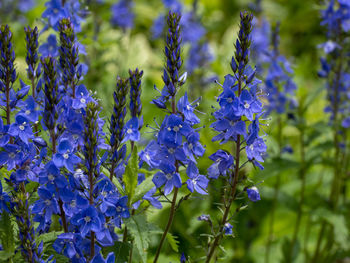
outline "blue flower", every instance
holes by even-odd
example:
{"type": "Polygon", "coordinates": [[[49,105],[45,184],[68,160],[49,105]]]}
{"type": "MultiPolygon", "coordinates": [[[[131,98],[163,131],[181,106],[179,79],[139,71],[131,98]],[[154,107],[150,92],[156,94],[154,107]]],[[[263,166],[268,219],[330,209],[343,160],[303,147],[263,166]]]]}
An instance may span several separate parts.
{"type": "Polygon", "coordinates": [[[92,260],[91,263],[114,263],[115,261],[115,257],[114,252],[110,252],[107,256],[105,260],[100,253],[95,256],[92,260]]]}
{"type": "Polygon", "coordinates": [[[59,0],[52,0],[45,3],[46,9],[43,13],[42,16],[44,18],[48,18],[49,24],[52,27],[57,30],[59,22],[62,18],[64,18],[69,17],[69,13],[67,9],[62,6],[62,2],[59,0]]]}
{"type": "Polygon", "coordinates": [[[40,46],[38,50],[42,55],[44,57],[50,56],[51,55],[53,57],[57,57],[59,54],[56,37],[54,34],[50,34],[47,39],[47,41],[40,46]]]}
{"type": "Polygon", "coordinates": [[[67,170],[73,173],[74,171],[74,165],[78,164],[81,160],[79,157],[74,154],[74,149],[71,143],[66,139],[64,139],[59,143],[57,153],[53,156],[53,161],[56,166],[60,168],[60,167],[65,166],[67,170]]]}
{"type": "Polygon", "coordinates": [[[193,124],[198,124],[200,121],[198,117],[194,114],[195,107],[191,105],[194,103],[189,103],[188,99],[187,92],[185,92],[185,95],[178,100],[177,106],[178,110],[183,113],[186,121],[193,124]]]}
{"type": "Polygon", "coordinates": [[[94,101],[93,98],[92,98],[84,85],[80,85],[76,88],[75,93],[75,97],[72,102],[72,105],[73,109],[77,109],[86,108],[86,105],[90,102],[94,101]]]}
{"type": "Polygon", "coordinates": [[[24,106],[19,113],[20,114],[24,116],[25,118],[34,123],[39,120],[38,119],[39,115],[37,110],[37,106],[33,97],[31,96],[29,96],[26,101],[24,106]]]}
{"type": "MultiPolygon", "coordinates": [[[[160,162],[160,161],[157,157],[159,149],[159,146],[156,141],[152,140],[146,147],[146,148],[139,153],[140,158],[142,162],[146,162],[151,168],[155,168],[159,166],[160,162]]],[[[143,163],[139,164],[142,165],[142,164],[143,163]]]]}
{"type": "Polygon", "coordinates": [[[226,222],[228,223],[225,223],[224,228],[225,235],[232,235],[233,231],[232,232],[233,227],[230,223],[226,222]]]}
{"type": "Polygon", "coordinates": [[[246,150],[247,156],[249,160],[255,160],[260,162],[264,162],[263,158],[262,157],[264,153],[265,153],[267,148],[265,143],[263,139],[262,138],[258,138],[251,144],[246,146],[246,150]]]}
{"type": "Polygon", "coordinates": [[[78,255],[83,258],[83,254],[80,248],[79,249],[80,241],[81,237],[80,234],[68,233],[63,233],[61,234],[60,234],[52,245],[56,252],[63,254],[70,259],[72,259],[76,256],[78,255]]]}
{"type": "Polygon", "coordinates": [[[88,200],[77,193],[73,193],[72,190],[67,187],[63,188],[61,188],[59,193],[60,197],[63,202],[63,210],[65,211],[66,215],[71,217],[73,216],[80,211],[87,208],[88,206],[88,200]]]}
{"type": "Polygon", "coordinates": [[[112,221],[117,227],[121,227],[122,219],[130,217],[130,213],[128,208],[127,206],[128,200],[127,196],[126,196],[119,198],[109,197],[112,198],[108,201],[114,204],[114,206],[109,206],[106,212],[106,215],[111,217],[113,218],[112,221]]]}
{"type": "Polygon", "coordinates": [[[78,226],[82,237],[84,237],[91,231],[96,232],[100,231],[101,227],[102,227],[101,220],[100,220],[98,212],[95,207],[91,206],[89,206],[89,207],[85,209],[74,215],[71,219],[71,223],[74,225],[78,226]]]}
{"type": "Polygon", "coordinates": [[[160,131],[158,137],[158,143],[166,145],[168,147],[174,147],[178,146],[182,144],[182,138],[183,136],[187,136],[191,133],[192,129],[191,129],[190,125],[182,121],[181,117],[178,116],[174,114],[165,117],[161,126],[160,131]]]}
{"type": "Polygon", "coordinates": [[[205,191],[208,185],[209,181],[204,175],[200,175],[198,169],[195,164],[196,163],[190,162],[187,167],[187,169],[186,171],[189,178],[186,183],[187,183],[187,186],[190,192],[194,192],[195,191],[201,194],[205,195],[208,193],[205,191]]]}
{"type": "Polygon", "coordinates": [[[3,147],[4,150],[0,152],[0,165],[4,165],[7,164],[7,170],[9,171],[13,169],[17,165],[21,163],[23,159],[24,155],[23,152],[20,147],[19,147],[16,145],[8,144],[3,147]]]}
{"type": "Polygon", "coordinates": [[[152,29],[151,27],[152,38],[156,39],[161,37],[166,23],[165,16],[161,14],[153,21],[152,29]]]}
{"type": "Polygon", "coordinates": [[[164,190],[164,194],[167,195],[171,193],[174,187],[180,188],[182,184],[181,179],[181,178],[174,165],[167,163],[162,163],[160,166],[162,172],[157,172],[154,176],[152,180],[156,187],[159,188],[165,184],[164,190]]]}
{"type": "Polygon", "coordinates": [[[193,12],[187,12],[189,13],[184,13],[181,19],[180,23],[182,27],[183,32],[182,33],[182,37],[184,42],[196,43],[205,35],[206,31],[204,27],[198,22],[196,20],[195,16],[193,12]]]}
{"type": "Polygon", "coordinates": [[[27,144],[29,143],[29,139],[33,139],[33,135],[31,127],[28,122],[28,119],[22,115],[18,114],[15,119],[16,119],[16,122],[10,125],[10,127],[8,131],[8,134],[14,137],[19,137],[23,142],[27,144]]]}
{"type": "Polygon", "coordinates": [[[195,132],[193,132],[186,137],[187,141],[185,141],[183,145],[183,149],[186,155],[192,162],[196,162],[195,156],[196,157],[204,156],[203,155],[205,151],[205,149],[204,148],[199,141],[200,137],[199,133],[195,132]]]}
{"type": "Polygon", "coordinates": [[[57,214],[59,209],[58,208],[58,204],[54,196],[50,191],[43,187],[39,187],[37,191],[40,198],[39,200],[35,202],[32,209],[32,213],[36,214],[40,214],[44,216],[45,222],[50,222],[53,214],[57,214]]]}
{"type": "Polygon", "coordinates": [[[238,110],[237,114],[240,116],[245,115],[251,122],[253,119],[253,114],[256,113],[260,113],[262,110],[262,103],[253,96],[252,95],[247,89],[243,90],[239,98],[239,103],[238,110]]]}
{"type": "Polygon", "coordinates": [[[255,186],[250,188],[249,188],[246,190],[248,195],[248,197],[251,201],[255,202],[261,200],[260,197],[260,195],[258,190],[255,186]]]}
{"type": "Polygon", "coordinates": [[[218,178],[219,175],[224,175],[224,177],[227,173],[227,170],[232,168],[233,164],[233,157],[225,151],[222,150],[218,150],[217,152],[209,156],[210,159],[215,162],[208,168],[208,174],[210,178],[218,178]]]}
{"type": "Polygon", "coordinates": [[[134,117],[128,121],[125,125],[124,130],[124,138],[121,143],[123,143],[129,140],[132,141],[139,141],[140,139],[139,125],[139,121],[137,117],[134,117]]]}
{"type": "Polygon", "coordinates": [[[8,134],[8,130],[9,126],[8,125],[4,125],[3,122],[2,118],[0,118],[0,147],[2,147],[8,144],[9,140],[10,140],[10,136],[8,134]]]}
{"type": "Polygon", "coordinates": [[[119,2],[111,6],[112,16],[111,21],[112,25],[117,26],[119,26],[125,30],[125,29],[129,28],[133,28],[134,24],[134,14],[133,14],[131,9],[133,4],[131,1],[125,0],[120,0],[119,2]]]}
{"type": "Polygon", "coordinates": [[[174,147],[167,147],[161,146],[155,158],[156,161],[160,161],[160,165],[162,163],[168,163],[174,165],[175,165],[175,161],[177,160],[183,163],[187,163],[186,155],[182,146],[174,147]]]}

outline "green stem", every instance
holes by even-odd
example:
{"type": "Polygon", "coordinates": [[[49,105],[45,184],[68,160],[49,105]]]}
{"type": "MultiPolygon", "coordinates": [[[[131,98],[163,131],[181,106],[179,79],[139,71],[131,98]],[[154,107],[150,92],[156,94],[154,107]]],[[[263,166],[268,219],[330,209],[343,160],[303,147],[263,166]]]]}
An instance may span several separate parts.
{"type": "MultiPolygon", "coordinates": [[[[219,230],[209,248],[206,259],[205,263],[209,263],[216,249],[220,242],[222,237],[225,224],[226,224],[230,209],[232,204],[235,199],[235,198],[237,187],[239,180],[240,154],[240,150],[241,139],[240,135],[237,135],[236,145],[235,156],[235,168],[231,175],[231,179],[233,179],[233,183],[231,186],[229,194],[229,199],[227,204],[225,201],[225,208],[223,217],[220,225],[219,230]]],[[[242,89],[242,82],[241,77],[239,77],[238,82],[238,96],[240,96],[242,89]]]]}
{"type": "MultiPolygon", "coordinates": [[[[266,246],[265,261],[267,263],[269,263],[270,253],[272,241],[273,239],[275,212],[277,206],[277,202],[278,198],[281,180],[280,175],[277,175],[276,182],[274,188],[274,194],[273,201],[271,209],[271,215],[269,225],[269,234],[266,246]]],[[[277,135],[279,150],[279,158],[281,158],[282,150],[282,123],[281,118],[279,115],[277,121],[278,126],[278,130],[277,135]]]]}
{"type": "Polygon", "coordinates": [[[176,203],[178,191],[178,189],[179,188],[175,187],[173,198],[171,203],[171,207],[169,216],[167,224],[165,229],[162,235],[161,240],[157,249],[155,257],[153,263],[156,263],[158,260],[160,253],[161,249],[167,234],[172,224],[176,209],[176,203]]]}
{"type": "MultiPolygon", "coordinates": [[[[334,167],[333,180],[330,193],[329,199],[331,203],[332,210],[336,210],[338,203],[340,192],[340,184],[342,176],[339,169],[339,162],[340,148],[338,138],[338,128],[340,127],[338,117],[339,109],[338,104],[339,90],[341,78],[343,67],[343,59],[344,55],[343,52],[344,48],[340,48],[340,53],[338,57],[338,63],[336,67],[334,79],[330,79],[330,85],[333,89],[333,98],[332,104],[333,116],[333,138],[335,150],[334,157],[334,167]]],[[[321,228],[319,234],[316,248],[313,259],[313,262],[317,262],[320,252],[320,247],[322,242],[323,236],[325,233],[327,223],[326,220],[322,220],[321,228]]],[[[337,41],[342,47],[343,40],[343,36],[341,33],[337,41]]],[[[333,242],[328,242],[328,249],[331,249],[333,242]]],[[[340,21],[338,21],[339,31],[341,26],[340,21]]],[[[332,235],[332,229],[329,235],[332,235]]],[[[332,98],[332,96],[328,97],[332,98]]]]}
{"type": "MultiPolygon", "coordinates": [[[[176,204],[178,192],[179,188],[175,187],[173,198],[171,203],[171,207],[169,216],[167,224],[165,229],[163,233],[159,244],[157,249],[155,257],[153,263],[156,263],[159,257],[160,253],[162,247],[167,234],[170,229],[171,226],[175,215],[176,209],[176,204]]],[[[176,100],[175,96],[173,96],[171,101],[172,113],[175,114],[176,112],[176,100]]],[[[177,160],[175,163],[176,171],[177,174],[179,171],[179,165],[177,160]]]]}

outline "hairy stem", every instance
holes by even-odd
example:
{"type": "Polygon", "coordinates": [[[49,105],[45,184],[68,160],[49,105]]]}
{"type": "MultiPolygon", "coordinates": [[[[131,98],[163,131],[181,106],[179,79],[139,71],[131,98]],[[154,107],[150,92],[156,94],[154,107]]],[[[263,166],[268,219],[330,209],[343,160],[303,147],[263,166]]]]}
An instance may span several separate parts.
{"type": "Polygon", "coordinates": [[[301,167],[299,173],[301,181],[302,185],[301,183],[300,198],[298,208],[297,217],[294,229],[291,245],[288,257],[288,262],[292,262],[293,251],[296,243],[300,227],[300,225],[303,213],[303,206],[305,198],[306,175],[305,158],[305,144],[304,131],[304,127],[305,126],[301,127],[300,136],[300,147],[301,163],[301,167]]]}
{"type": "MultiPolygon", "coordinates": [[[[224,213],[219,229],[219,231],[215,237],[214,240],[210,246],[209,250],[207,254],[206,263],[209,263],[222,237],[225,224],[226,224],[230,209],[232,204],[235,199],[235,196],[239,179],[240,156],[240,152],[241,136],[237,135],[236,145],[235,156],[235,168],[231,175],[231,178],[233,181],[230,188],[229,197],[228,203],[225,202],[225,208],[224,213]]],[[[238,81],[238,96],[240,96],[242,89],[242,83],[241,76],[239,76],[238,81]]]]}
{"type": "MultiPolygon", "coordinates": [[[[171,226],[175,215],[177,198],[178,190],[180,190],[176,187],[173,188],[175,188],[172,201],[171,203],[171,207],[167,224],[165,229],[163,233],[159,244],[157,249],[155,257],[153,263],[156,263],[158,260],[162,246],[163,246],[164,241],[171,226]]],[[[173,96],[171,101],[172,111],[174,113],[176,113],[176,105],[175,96],[173,96]]],[[[177,174],[179,170],[179,165],[177,161],[175,163],[176,169],[177,174]]]]}
{"type": "MultiPolygon", "coordinates": [[[[271,213],[269,225],[269,233],[267,242],[266,246],[265,261],[267,263],[269,263],[269,259],[272,240],[273,240],[274,230],[275,212],[277,204],[278,194],[279,196],[280,182],[281,180],[280,175],[277,175],[276,182],[274,188],[274,194],[273,201],[271,209],[271,213]]],[[[278,129],[277,134],[279,150],[278,156],[281,158],[282,150],[282,123],[281,118],[279,115],[277,121],[278,129]]]]}

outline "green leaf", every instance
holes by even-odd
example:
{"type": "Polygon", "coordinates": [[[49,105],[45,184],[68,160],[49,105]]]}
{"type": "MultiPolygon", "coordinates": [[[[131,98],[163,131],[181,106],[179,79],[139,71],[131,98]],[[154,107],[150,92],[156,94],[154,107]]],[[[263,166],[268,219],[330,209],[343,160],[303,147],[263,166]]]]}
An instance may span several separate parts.
{"type": "Polygon", "coordinates": [[[57,231],[59,232],[54,231],[46,233],[39,235],[39,236],[37,239],[37,241],[38,245],[41,241],[45,244],[45,243],[49,243],[54,241],[58,238],[56,237],[64,232],[62,231],[57,231]]]}
{"type": "Polygon", "coordinates": [[[113,177],[112,181],[117,188],[118,192],[122,195],[126,195],[125,191],[122,185],[116,177],[113,177]]]}
{"type": "MultiPolygon", "coordinates": [[[[125,195],[125,193],[124,189],[122,185],[116,177],[114,177],[113,176],[112,181],[117,188],[119,192],[121,195],[125,195]]],[[[110,172],[105,167],[101,166],[102,170],[102,171],[106,176],[110,177],[110,172]]]]}
{"type": "Polygon", "coordinates": [[[334,237],[335,241],[342,249],[347,250],[349,247],[349,242],[348,240],[349,236],[349,232],[346,223],[346,221],[343,215],[339,215],[332,213],[331,213],[324,217],[325,221],[326,219],[333,227],[334,237]]]}
{"type": "Polygon", "coordinates": [[[103,250],[104,257],[106,257],[110,252],[114,252],[116,260],[115,262],[118,263],[123,263],[128,261],[131,245],[130,243],[121,242],[117,241],[118,242],[115,242],[113,246],[109,247],[104,247],[103,250]]]}
{"type": "Polygon", "coordinates": [[[0,218],[0,236],[1,244],[3,248],[3,250],[12,255],[15,249],[15,240],[14,227],[12,223],[12,220],[10,216],[7,212],[3,212],[0,218]]]}
{"type": "Polygon", "coordinates": [[[168,242],[172,249],[176,252],[180,251],[178,249],[178,247],[179,241],[175,238],[177,237],[168,232],[166,236],[168,242]]]}
{"type": "Polygon", "coordinates": [[[136,187],[135,192],[130,202],[132,204],[133,204],[141,199],[142,199],[143,196],[154,187],[154,184],[152,180],[152,177],[147,177],[143,182],[136,187]]]}
{"type": "Polygon", "coordinates": [[[129,202],[129,206],[131,204],[131,200],[132,200],[137,186],[138,170],[138,160],[137,147],[135,146],[132,153],[131,157],[125,169],[125,173],[123,178],[125,186],[125,191],[128,197],[129,202]]]}
{"type": "Polygon", "coordinates": [[[0,251],[0,262],[8,262],[8,258],[9,259],[14,256],[14,252],[12,252],[0,251]]]}
{"type": "Polygon", "coordinates": [[[39,183],[35,182],[31,181],[33,182],[30,182],[25,186],[26,192],[31,193],[39,186],[39,183]]]}
{"type": "Polygon", "coordinates": [[[149,246],[149,241],[150,227],[148,223],[147,222],[145,217],[141,215],[136,215],[129,218],[125,221],[125,223],[130,233],[133,238],[135,246],[137,249],[143,262],[147,262],[147,250],[149,246]]]}

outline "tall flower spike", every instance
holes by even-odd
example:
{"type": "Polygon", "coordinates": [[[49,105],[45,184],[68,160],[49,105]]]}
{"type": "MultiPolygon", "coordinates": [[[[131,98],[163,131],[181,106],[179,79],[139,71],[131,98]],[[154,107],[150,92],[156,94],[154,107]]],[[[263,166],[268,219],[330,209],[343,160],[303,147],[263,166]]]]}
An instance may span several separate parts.
{"type": "Polygon", "coordinates": [[[239,191],[238,185],[246,182],[240,178],[240,169],[242,166],[240,162],[240,156],[243,149],[246,149],[246,155],[248,160],[258,167],[263,168],[259,162],[264,162],[262,156],[266,150],[266,146],[263,139],[259,137],[259,120],[262,110],[262,105],[256,93],[258,80],[255,80],[255,71],[248,65],[251,40],[252,22],[253,16],[248,13],[244,12],[240,14],[241,22],[237,40],[235,44],[236,49],[234,57],[232,57],[231,65],[234,75],[226,75],[225,80],[222,86],[223,90],[218,99],[220,108],[213,114],[217,121],[210,126],[220,133],[212,139],[218,140],[222,143],[233,141],[235,145],[234,150],[232,154],[222,150],[217,151],[217,152],[208,157],[215,162],[209,167],[208,172],[210,178],[217,178],[221,175],[230,177],[226,180],[226,188],[228,189],[223,198],[225,201],[223,216],[214,239],[210,242],[206,262],[209,263],[216,249],[219,245],[224,233],[233,231],[230,222],[230,209],[239,191]],[[247,131],[246,123],[250,123],[247,131]],[[226,226],[230,226],[228,231],[226,226]]]}
{"type": "Polygon", "coordinates": [[[41,63],[43,67],[44,75],[43,73],[44,87],[45,100],[44,106],[43,121],[45,125],[48,130],[53,131],[56,125],[56,122],[58,118],[57,105],[59,101],[58,84],[56,66],[55,60],[51,56],[41,59],[41,63]]]}
{"type": "Polygon", "coordinates": [[[2,25],[0,28],[0,51],[1,55],[0,60],[0,90],[5,93],[6,109],[6,114],[7,124],[10,124],[10,115],[11,111],[10,102],[10,91],[12,88],[14,82],[16,81],[17,77],[15,66],[14,67],[15,54],[12,43],[12,33],[8,25],[2,25]]]}
{"type": "Polygon", "coordinates": [[[155,105],[162,109],[166,108],[165,103],[171,99],[175,97],[179,83],[179,73],[183,62],[181,58],[181,38],[180,25],[181,15],[170,10],[168,15],[167,20],[168,29],[166,37],[166,44],[165,48],[166,62],[162,78],[164,83],[165,84],[160,97],[152,101],[155,105]]]}
{"type": "Polygon", "coordinates": [[[136,117],[140,119],[142,111],[141,94],[141,79],[143,75],[143,70],[139,71],[136,67],[136,70],[134,71],[129,70],[129,74],[130,92],[130,110],[131,116],[132,118],[136,117]]]}
{"type": "Polygon", "coordinates": [[[65,18],[60,21],[59,25],[60,39],[60,46],[59,50],[60,56],[59,61],[62,72],[62,82],[64,86],[66,91],[68,91],[70,87],[71,97],[75,98],[75,87],[77,83],[77,79],[79,80],[80,76],[79,75],[78,67],[79,61],[79,52],[77,44],[76,46],[76,41],[75,34],[72,22],[69,18],[65,18]]]}
{"type": "Polygon", "coordinates": [[[32,81],[32,95],[35,99],[36,96],[35,91],[34,78],[37,77],[36,74],[36,68],[38,60],[38,29],[36,26],[33,30],[29,26],[24,28],[25,33],[26,37],[26,47],[27,51],[26,62],[28,67],[27,70],[27,74],[28,78],[32,81]]]}
{"type": "Polygon", "coordinates": [[[169,96],[174,97],[176,93],[177,85],[179,78],[179,73],[182,65],[181,52],[181,42],[180,25],[181,15],[174,13],[170,11],[167,19],[168,29],[166,40],[165,54],[167,59],[165,68],[167,72],[164,71],[164,74],[168,73],[169,78],[163,75],[164,84],[168,87],[169,96]]]}
{"type": "Polygon", "coordinates": [[[111,180],[120,161],[125,154],[125,149],[121,148],[120,150],[121,143],[124,137],[123,131],[124,129],[124,121],[126,114],[126,99],[128,91],[128,80],[118,77],[117,80],[116,89],[113,95],[114,99],[114,103],[113,112],[111,116],[110,125],[109,129],[111,134],[109,143],[111,147],[111,155],[110,159],[111,163],[110,178],[111,180]]]}
{"type": "MultiPolygon", "coordinates": [[[[96,179],[99,175],[98,156],[99,132],[98,120],[99,106],[91,101],[87,106],[86,111],[86,115],[84,119],[84,124],[85,126],[83,135],[84,139],[84,143],[83,152],[85,159],[84,168],[85,166],[85,173],[87,174],[89,183],[89,203],[92,207],[94,203],[94,185],[96,179]]],[[[90,238],[90,257],[93,258],[95,253],[95,233],[91,229],[90,238]]]]}
{"type": "Polygon", "coordinates": [[[289,108],[293,108],[296,103],[294,96],[296,86],[292,79],[290,75],[294,72],[293,71],[288,60],[284,56],[280,54],[279,47],[279,23],[275,25],[272,31],[271,40],[272,45],[271,49],[268,53],[268,60],[269,66],[266,77],[265,82],[265,91],[268,95],[267,98],[269,102],[266,108],[266,115],[274,111],[280,114],[285,113],[289,108]]]}

